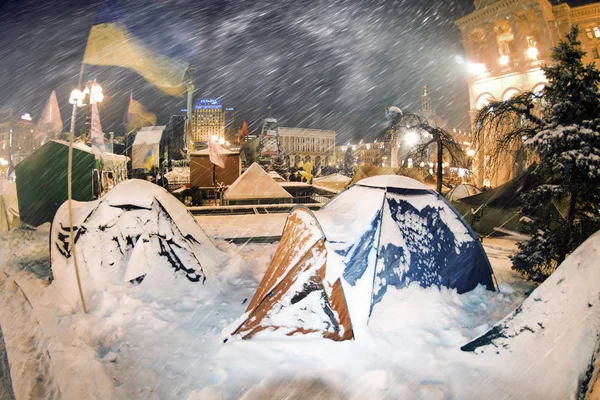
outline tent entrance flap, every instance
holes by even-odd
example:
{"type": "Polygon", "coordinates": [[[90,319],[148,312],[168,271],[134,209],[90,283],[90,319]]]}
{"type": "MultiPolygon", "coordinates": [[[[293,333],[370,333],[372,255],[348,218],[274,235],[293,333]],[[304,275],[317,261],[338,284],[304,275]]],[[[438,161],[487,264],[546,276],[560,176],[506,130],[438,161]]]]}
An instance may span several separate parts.
{"type": "Polygon", "coordinates": [[[258,289],[247,310],[247,318],[232,334],[240,334],[246,339],[263,330],[282,330],[289,335],[300,333],[320,333],[323,337],[335,340],[347,340],[353,337],[350,321],[339,278],[330,286],[325,279],[327,258],[324,238],[317,221],[308,209],[298,208],[289,215],[280,244],[258,289]]]}

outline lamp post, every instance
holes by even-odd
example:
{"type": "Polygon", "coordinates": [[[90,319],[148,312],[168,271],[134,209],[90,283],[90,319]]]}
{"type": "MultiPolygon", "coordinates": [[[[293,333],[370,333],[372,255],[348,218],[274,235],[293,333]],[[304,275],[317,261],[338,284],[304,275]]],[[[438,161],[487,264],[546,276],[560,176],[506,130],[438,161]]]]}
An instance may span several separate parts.
{"type": "Polygon", "coordinates": [[[75,248],[75,242],[73,226],[72,193],[72,171],[73,145],[75,130],[75,125],[77,110],[78,107],[83,107],[89,104],[103,101],[102,87],[94,81],[89,81],[84,90],[74,89],[71,93],[69,102],[73,105],[71,124],[69,138],[68,164],[67,179],[69,225],[70,245],[79,293],[84,313],[88,313],[82,289],[75,248]]]}

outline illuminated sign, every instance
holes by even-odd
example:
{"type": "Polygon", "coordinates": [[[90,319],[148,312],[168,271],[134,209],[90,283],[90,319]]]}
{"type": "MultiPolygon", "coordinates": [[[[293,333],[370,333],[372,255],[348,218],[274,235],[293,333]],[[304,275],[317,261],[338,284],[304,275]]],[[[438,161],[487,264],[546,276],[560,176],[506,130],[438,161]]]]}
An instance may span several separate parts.
{"type": "Polygon", "coordinates": [[[219,99],[216,99],[207,98],[203,99],[197,99],[195,103],[194,109],[198,110],[203,109],[221,109],[221,104],[219,99]]]}
{"type": "Polygon", "coordinates": [[[32,118],[29,113],[24,113],[21,117],[21,119],[29,121],[32,121],[32,118]]]}
{"type": "Polygon", "coordinates": [[[224,110],[228,111],[234,111],[234,108],[233,107],[229,107],[224,110]]]}

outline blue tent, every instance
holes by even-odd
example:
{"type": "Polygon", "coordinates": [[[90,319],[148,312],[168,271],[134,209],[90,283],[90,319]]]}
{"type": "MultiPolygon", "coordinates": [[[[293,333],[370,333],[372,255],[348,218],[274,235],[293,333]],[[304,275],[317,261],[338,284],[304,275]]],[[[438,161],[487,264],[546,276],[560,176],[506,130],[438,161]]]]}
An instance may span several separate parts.
{"type": "Polygon", "coordinates": [[[320,211],[314,212],[302,207],[295,208],[288,218],[281,241],[268,269],[247,310],[248,317],[235,332],[248,337],[265,328],[282,329],[288,333],[303,332],[321,332],[325,337],[342,340],[354,337],[358,326],[365,327],[390,287],[401,289],[414,282],[423,287],[434,286],[456,289],[458,293],[468,292],[480,284],[494,291],[493,273],[486,255],[477,237],[461,216],[446,199],[419,182],[405,176],[374,176],[360,181],[331,200],[320,211]],[[311,326],[306,326],[303,312],[312,313],[311,326]],[[315,291],[321,294],[308,296],[315,291]]]}

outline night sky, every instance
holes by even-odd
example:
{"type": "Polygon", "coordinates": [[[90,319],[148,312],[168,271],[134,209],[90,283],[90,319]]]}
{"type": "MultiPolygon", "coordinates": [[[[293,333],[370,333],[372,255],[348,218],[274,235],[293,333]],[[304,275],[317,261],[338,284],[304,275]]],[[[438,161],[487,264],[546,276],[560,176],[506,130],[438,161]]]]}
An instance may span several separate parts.
{"type": "MultiPolygon", "coordinates": [[[[459,30],[453,21],[475,10],[472,0],[370,0],[340,1],[268,0],[115,0],[124,22],[131,32],[155,51],[187,61],[197,69],[194,80],[196,87],[195,97],[220,97],[224,105],[236,107],[239,120],[246,119],[255,130],[272,107],[271,114],[283,126],[334,129],[338,134],[338,143],[377,136],[385,126],[384,107],[391,104],[410,111],[419,111],[423,84],[428,86],[434,110],[453,127],[468,128],[468,100],[465,68],[455,63],[455,55],[463,55],[459,30]]],[[[86,0],[0,0],[0,108],[14,107],[16,113],[29,112],[36,121],[52,89],[56,90],[66,131],[70,116],[69,93],[76,86],[87,37],[101,2],[86,0]]],[[[165,96],[133,72],[123,68],[86,66],[85,80],[96,78],[104,87],[105,99],[100,108],[103,130],[123,134],[122,122],[131,88],[138,100],[157,115],[159,124],[166,124],[170,115],[185,108],[185,99],[165,96]]]]}

